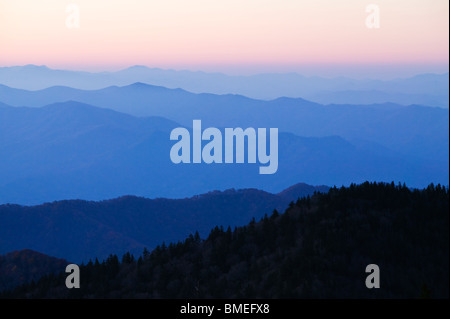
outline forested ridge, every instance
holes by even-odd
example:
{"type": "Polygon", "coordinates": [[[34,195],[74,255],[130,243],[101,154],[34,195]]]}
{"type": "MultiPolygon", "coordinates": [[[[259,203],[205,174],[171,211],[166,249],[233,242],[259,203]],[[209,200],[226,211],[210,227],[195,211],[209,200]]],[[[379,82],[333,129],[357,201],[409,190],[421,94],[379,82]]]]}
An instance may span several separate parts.
{"type": "Polygon", "coordinates": [[[81,289],[67,289],[65,285],[66,273],[48,275],[35,282],[21,286],[2,294],[2,298],[431,298],[449,298],[449,193],[446,187],[431,185],[422,190],[412,190],[403,185],[367,182],[360,185],[331,189],[325,194],[318,193],[292,202],[284,212],[272,211],[259,221],[252,220],[248,225],[233,229],[216,226],[206,239],[201,239],[197,232],[179,243],[161,244],[151,252],[145,249],[142,255],[137,256],[127,253],[120,257],[111,254],[105,261],[94,260],[80,266],[81,289]],[[364,281],[368,275],[365,271],[367,264],[377,264],[380,269],[380,289],[367,289],[364,281]]]}

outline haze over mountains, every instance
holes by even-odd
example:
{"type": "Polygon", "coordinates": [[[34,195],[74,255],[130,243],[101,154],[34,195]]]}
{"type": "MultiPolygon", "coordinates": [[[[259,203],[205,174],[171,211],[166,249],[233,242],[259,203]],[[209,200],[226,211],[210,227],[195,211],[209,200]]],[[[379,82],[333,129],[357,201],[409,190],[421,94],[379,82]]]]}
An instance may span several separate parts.
{"type": "Polygon", "coordinates": [[[419,106],[404,107],[393,104],[373,105],[361,107],[349,105],[321,105],[301,99],[281,98],[270,101],[257,100],[234,95],[195,94],[179,89],[170,89],[138,83],[122,87],[110,87],[98,90],[80,90],[64,87],[54,87],[39,91],[27,91],[14,89],[4,86],[0,86],[0,102],[15,106],[42,106],[56,102],[75,101],[139,116],[161,116],[186,126],[191,126],[194,119],[201,119],[204,126],[225,127],[277,127],[282,131],[289,132],[302,136],[315,136],[319,137],[338,135],[352,142],[356,140],[379,144],[398,151],[406,155],[437,159],[448,158],[448,124],[448,111],[440,108],[426,108],[419,106]]]}
{"type": "MultiPolygon", "coordinates": [[[[422,187],[432,182],[448,185],[448,110],[435,108],[386,106],[380,108],[336,107],[334,120],[332,107],[324,107],[306,102],[306,105],[285,103],[285,110],[278,115],[280,128],[279,141],[279,163],[277,173],[272,175],[258,175],[258,164],[175,164],[170,161],[170,149],[175,142],[169,139],[170,131],[181,124],[159,117],[137,117],[76,102],[63,102],[39,108],[2,106],[0,112],[0,203],[37,204],[47,201],[70,199],[102,200],[128,194],[153,198],[158,197],[178,198],[227,188],[256,188],[272,192],[278,192],[299,181],[314,185],[342,185],[369,180],[406,182],[409,186],[422,187]],[[329,136],[315,137],[301,137],[288,132],[289,128],[304,130],[303,125],[322,130],[329,122],[329,126],[324,132],[329,136]],[[389,134],[396,135],[391,142],[397,147],[390,149],[377,143],[373,137],[389,138],[389,134]],[[353,143],[337,135],[346,132],[355,139],[353,143]]],[[[276,121],[258,122],[240,115],[234,120],[229,118],[230,126],[245,124],[264,127],[276,121]]],[[[277,103],[265,101],[268,112],[273,106],[272,117],[276,120],[277,103]]],[[[220,108],[214,108],[210,116],[216,114],[218,123],[227,123],[220,116],[220,108]]]]}
{"type": "Polygon", "coordinates": [[[391,103],[364,105],[335,104],[323,105],[300,98],[282,97],[267,101],[234,94],[193,93],[182,89],[174,89],[137,82],[129,85],[91,89],[109,83],[121,84],[129,81],[157,79],[162,83],[209,84],[225,92],[234,91],[229,85],[213,79],[225,79],[241,88],[258,87],[258,92],[270,92],[269,87],[290,87],[281,85],[287,81],[300,92],[314,93],[320,86],[324,100],[329,89],[358,91],[369,87],[390,97],[400,92],[412,100],[420,95],[448,93],[448,75],[420,75],[409,79],[390,81],[351,81],[347,79],[304,78],[296,74],[270,75],[236,78],[218,74],[182,71],[166,71],[137,66],[118,72],[93,73],[55,70],[30,65],[22,67],[0,68],[0,203],[38,204],[47,201],[70,199],[102,200],[128,194],[153,198],[158,197],[178,198],[227,188],[256,188],[275,193],[300,181],[315,185],[346,185],[367,180],[406,182],[410,187],[423,187],[432,182],[448,185],[449,145],[449,109],[417,105],[404,106],[391,103]],[[272,176],[259,176],[257,164],[172,164],[169,155],[173,142],[169,140],[170,130],[180,126],[190,128],[194,119],[201,119],[203,129],[211,126],[221,129],[228,127],[279,128],[279,163],[277,173],[272,176]],[[33,83],[44,87],[52,83],[59,85],[36,91],[12,88],[14,83],[28,88],[33,83]],[[68,85],[92,88],[86,90],[63,86],[68,85]]]}
{"type": "Polygon", "coordinates": [[[367,104],[391,102],[403,105],[418,104],[448,108],[449,95],[448,91],[449,81],[449,74],[422,74],[409,78],[389,80],[357,80],[343,77],[335,78],[306,77],[296,73],[276,74],[262,74],[247,76],[232,76],[218,73],[166,70],[141,66],[133,66],[126,69],[114,72],[100,72],[96,73],[64,70],[55,70],[44,66],[27,65],[14,67],[0,67],[0,84],[22,89],[37,90],[48,88],[54,86],[65,86],[82,89],[99,89],[111,86],[125,86],[138,82],[170,88],[181,88],[195,93],[238,94],[258,99],[275,99],[279,97],[299,97],[320,103],[327,104],[337,103],[342,104],[367,104]]]}

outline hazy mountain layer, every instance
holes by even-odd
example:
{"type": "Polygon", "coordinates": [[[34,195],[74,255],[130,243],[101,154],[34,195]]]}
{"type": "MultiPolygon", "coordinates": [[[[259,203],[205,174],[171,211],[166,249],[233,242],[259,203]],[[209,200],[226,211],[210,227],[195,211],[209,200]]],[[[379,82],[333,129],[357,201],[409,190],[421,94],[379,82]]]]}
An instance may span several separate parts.
{"type": "Polygon", "coordinates": [[[91,91],[78,90],[65,87],[55,87],[37,92],[18,90],[0,86],[0,102],[15,106],[43,106],[54,102],[75,101],[110,109],[137,116],[161,116],[186,126],[192,126],[193,119],[200,119],[205,127],[276,127],[281,132],[289,132],[299,136],[322,137],[337,135],[353,143],[363,143],[367,146],[383,146],[408,157],[431,159],[448,163],[449,153],[449,111],[441,108],[433,108],[415,105],[407,107],[394,104],[385,104],[365,106],[357,105],[321,105],[301,99],[282,98],[271,101],[262,101],[234,95],[195,94],[179,89],[175,90],[138,83],[123,87],[109,87],[104,89],[91,91]]]}
{"type": "MultiPolygon", "coordinates": [[[[374,143],[357,140],[351,143],[338,136],[314,137],[302,137],[280,131],[279,140],[278,171],[271,175],[259,175],[260,163],[228,164],[173,164],[170,158],[170,149],[176,142],[169,139],[170,131],[180,124],[158,117],[140,118],[75,102],[67,102],[39,108],[0,107],[0,203],[39,204],[45,201],[68,199],[101,200],[130,194],[152,198],[159,197],[181,198],[211,191],[232,188],[256,188],[276,193],[299,181],[314,185],[342,185],[369,180],[405,182],[412,186],[422,187],[431,182],[448,185],[448,158],[440,153],[448,153],[448,144],[441,140],[449,139],[436,127],[448,125],[441,117],[443,110],[428,108],[412,109],[403,125],[398,123],[392,128],[407,144],[417,140],[413,145],[423,153],[428,148],[434,149],[436,155],[430,159],[403,155],[398,149],[394,151],[374,143]],[[409,130],[402,128],[414,121],[409,130]]],[[[383,111],[350,109],[352,111],[382,122],[383,111]]],[[[386,133],[380,128],[358,123],[364,129],[381,135],[386,133]]],[[[385,118],[384,127],[393,119],[385,118]]],[[[310,107],[309,112],[316,112],[315,107],[310,107]]],[[[392,116],[401,114],[386,112],[392,116]]],[[[344,129],[351,131],[350,124],[344,129]]],[[[431,152],[423,157],[431,157],[431,152]]],[[[359,132],[361,140],[364,133],[359,132]]],[[[336,118],[334,122],[344,120],[336,118]]]]}
{"type": "Polygon", "coordinates": [[[449,74],[422,74],[409,78],[390,80],[359,80],[341,77],[335,78],[307,77],[296,73],[276,74],[263,74],[247,76],[232,76],[218,73],[166,70],[141,66],[135,66],[115,72],[100,72],[96,73],[50,69],[44,66],[26,65],[28,66],[8,67],[0,68],[0,83],[13,87],[32,90],[37,90],[60,85],[83,89],[99,89],[114,85],[122,86],[140,82],[172,88],[181,88],[196,93],[239,94],[258,99],[274,99],[280,97],[306,98],[321,103],[367,104],[391,102],[404,105],[415,104],[421,104],[448,108],[449,93],[449,74]]]}

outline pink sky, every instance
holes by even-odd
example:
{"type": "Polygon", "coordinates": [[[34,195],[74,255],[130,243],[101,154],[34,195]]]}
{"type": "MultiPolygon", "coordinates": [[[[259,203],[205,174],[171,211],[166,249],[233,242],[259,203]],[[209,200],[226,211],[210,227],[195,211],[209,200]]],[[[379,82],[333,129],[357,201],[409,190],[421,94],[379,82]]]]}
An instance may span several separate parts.
{"type": "Polygon", "coordinates": [[[448,67],[449,43],[449,0],[389,0],[375,1],[353,0],[220,0],[167,0],[161,1],[123,0],[0,0],[0,66],[35,64],[58,68],[97,70],[114,70],[137,64],[153,67],[231,72],[286,71],[325,70],[338,69],[345,73],[345,69],[375,70],[381,65],[388,70],[392,66],[413,72],[445,72],[448,67]],[[380,29],[368,29],[365,23],[367,15],[366,6],[373,3],[380,7],[380,29]],[[68,28],[66,8],[71,3],[78,5],[80,12],[80,28],[68,28]]]}

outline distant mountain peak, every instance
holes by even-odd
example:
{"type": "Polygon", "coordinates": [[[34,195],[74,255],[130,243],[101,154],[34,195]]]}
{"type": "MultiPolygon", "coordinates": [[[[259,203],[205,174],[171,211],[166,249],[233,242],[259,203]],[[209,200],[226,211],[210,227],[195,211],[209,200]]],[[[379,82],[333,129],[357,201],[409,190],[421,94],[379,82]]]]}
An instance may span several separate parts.
{"type": "Polygon", "coordinates": [[[140,82],[137,82],[133,83],[127,86],[132,87],[159,87],[157,86],[151,85],[146,83],[140,82]]]}
{"type": "Polygon", "coordinates": [[[277,102],[275,103],[282,102],[297,102],[306,103],[312,105],[320,105],[320,104],[300,97],[287,97],[283,96],[272,100],[269,102],[277,102]]]}
{"type": "Polygon", "coordinates": [[[177,92],[175,91],[182,92],[189,92],[185,90],[180,88],[169,88],[162,86],[154,85],[141,82],[136,82],[129,85],[123,86],[118,88],[127,88],[136,89],[151,90],[155,90],[167,92],[177,92]]]}
{"type": "Polygon", "coordinates": [[[173,90],[165,87],[149,84],[141,82],[136,82],[134,83],[120,87],[119,88],[139,89],[146,90],[173,90]]]}
{"type": "Polygon", "coordinates": [[[304,183],[298,183],[294,185],[293,185],[275,195],[282,197],[287,197],[292,198],[305,196],[303,195],[307,193],[312,193],[315,191],[322,193],[326,193],[331,188],[328,186],[322,185],[318,186],[314,186],[304,183]]]}
{"type": "Polygon", "coordinates": [[[147,66],[143,65],[135,65],[131,66],[125,69],[126,70],[143,70],[150,69],[147,66]]]}
{"type": "Polygon", "coordinates": [[[46,66],[47,65],[42,65],[26,64],[28,65],[24,65],[23,68],[34,69],[49,70],[51,69],[46,66]]]}

